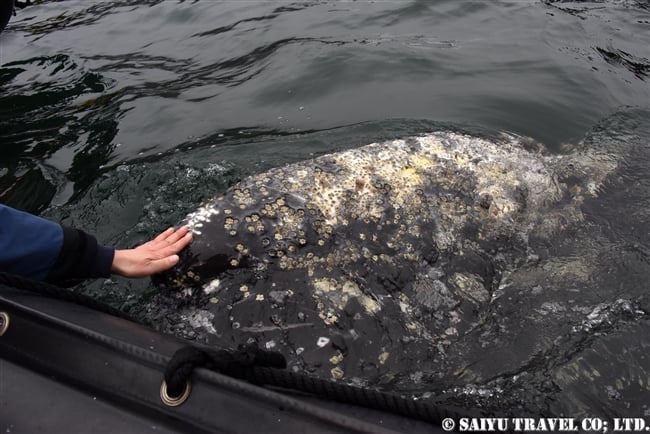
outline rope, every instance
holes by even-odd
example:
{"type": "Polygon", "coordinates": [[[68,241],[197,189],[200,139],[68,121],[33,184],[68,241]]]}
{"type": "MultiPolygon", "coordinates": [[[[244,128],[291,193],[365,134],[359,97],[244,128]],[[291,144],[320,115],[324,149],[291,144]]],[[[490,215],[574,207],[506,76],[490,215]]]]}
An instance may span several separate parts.
{"type": "Polygon", "coordinates": [[[280,368],[286,368],[286,360],[280,353],[261,350],[254,345],[249,345],[236,352],[222,350],[200,349],[194,346],[185,346],[176,351],[167,366],[164,374],[169,396],[180,396],[187,381],[195,367],[202,367],[237,378],[247,378],[253,366],[280,368]]]}
{"type": "Polygon", "coordinates": [[[260,350],[252,345],[235,352],[223,350],[200,349],[194,346],[187,346],[180,349],[173,355],[165,370],[165,378],[170,396],[180,396],[194,368],[201,367],[256,384],[276,387],[304,392],[333,401],[376,409],[440,425],[443,419],[450,417],[458,420],[461,416],[454,411],[428,403],[405,398],[395,394],[338,383],[284,370],[287,362],[280,353],[260,350]]]}
{"type": "Polygon", "coordinates": [[[254,367],[253,372],[253,382],[310,393],[316,396],[343,403],[362,406],[409,417],[440,425],[443,419],[451,417],[458,421],[460,416],[455,412],[432,404],[405,398],[399,395],[366,388],[362,388],[291,372],[259,367],[254,367]]]}
{"type": "Polygon", "coordinates": [[[41,281],[37,281],[10,273],[0,272],[0,283],[11,287],[28,291],[49,297],[75,303],[95,310],[104,313],[132,321],[130,317],[121,311],[88,296],[41,281]]]}

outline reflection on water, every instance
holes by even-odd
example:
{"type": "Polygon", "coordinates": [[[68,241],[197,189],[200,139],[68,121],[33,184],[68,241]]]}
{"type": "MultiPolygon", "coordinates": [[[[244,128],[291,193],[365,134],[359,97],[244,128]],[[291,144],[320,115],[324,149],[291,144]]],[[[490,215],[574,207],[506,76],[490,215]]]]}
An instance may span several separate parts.
{"type": "MultiPolygon", "coordinates": [[[[82,1],[46,2],[20,10],[0,39],[0,201],[92,231],[103,241],[127,247],[139,243],[247,175],[292,162],[377,141],[421,133],[455,123],[528,135],[560,153],[565,142],[574,143],[602,119],[624,106],[648,108],[648,52],[650,17],[646,1],[571,2],[546,0],[538,2],[306,2],[294,3],[244,2],[82,1]]],[[[646,295],[650,264],[648,142],[648,111],[632,111],[627,121],[608,120],[595,129],[619,149],[637,139],[596,199],[581,205],[587,220],[560,243],[539,246],[540,264],[515,274],[491,304],[481,328],[437,353],[439,369],[424,372],[407,365],[382,385],[486,409],[548,415],[648,417],[649,302],[646,295]],[[574,288],[557,287],[543,266],[570,270],[585,283],[574,288]],[[591,254],[577,257],[578,246],[591,254]]],[[[147,282],[116,279],[85,285],[82,290],[137,314],[141,314],[154,292],[147,282]]],[[[598,147],[603,138],[584,144],[598,147]]]]}

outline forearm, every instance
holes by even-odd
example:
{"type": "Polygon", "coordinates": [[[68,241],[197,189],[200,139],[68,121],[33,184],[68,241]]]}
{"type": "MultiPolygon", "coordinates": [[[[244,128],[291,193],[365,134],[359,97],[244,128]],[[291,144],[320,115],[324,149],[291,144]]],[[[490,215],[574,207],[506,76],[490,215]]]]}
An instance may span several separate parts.
{"type": "Polygon", "coordinates": [[[63,242],[63,231],[60,225],[41,218],[0,204],[0,270],[38,280],[44,280],[55,263],[63,242]]]}
{"type": "Polygon", "coordinates": [[[99,245],[94,237],[82,231],[63,227],[56,223],[0,204],[0,270],[38,280],[43,280],[58,284],[70,284],[86,278],[109,277],[114,254],[114,248],[99,245]]]}

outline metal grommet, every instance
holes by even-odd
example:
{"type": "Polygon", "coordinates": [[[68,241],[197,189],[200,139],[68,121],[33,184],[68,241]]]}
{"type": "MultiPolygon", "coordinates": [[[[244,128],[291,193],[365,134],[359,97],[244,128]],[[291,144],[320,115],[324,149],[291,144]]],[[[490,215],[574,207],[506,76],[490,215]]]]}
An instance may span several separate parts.
{"type": "Polygon", "coordinates": [[[0,313],[0,336],[4,335],[4,334],[7,330],[9,326],[10,320],[9,314],[3,311],[1,312],[0,313]]]}
{"type": "Polygon", "coordinates": [[[168,395],[167,388],[167,383],[163,380],[160,390],[160,395],[162,402],[166,405],[171,407],[175,407],[180,405],[184,403],[189,397],[191,392],[191,383],[188,379],[183,390],[180,396],[176,397],[172,397],[168,395]]]}

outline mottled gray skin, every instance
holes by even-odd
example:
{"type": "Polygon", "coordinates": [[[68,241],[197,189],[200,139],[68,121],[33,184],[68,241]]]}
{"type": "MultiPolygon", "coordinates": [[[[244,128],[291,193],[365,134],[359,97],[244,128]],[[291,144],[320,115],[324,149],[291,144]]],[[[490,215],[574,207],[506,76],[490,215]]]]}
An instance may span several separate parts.
{"type": "Polygon", "coordinates": [[[231,347],[256,340],[261,347],[282,351],[295,369],[317,371],[321,375],[360,383],[388,377],[408,361],[418,360],[424,367],[448,340],[464,336],[489,314],[490,302],[498,295],[503,275],[538,259],[528,239],[549,239],[582,219],[580,203],[596,194],[604,178],[616,167],[613,158],[583,150],[561,155],[547,155],[539,144],[505,134],[495,141],[443,130],[417,137],[375,144],[275,169],[245,179],[185,218],[194,233],[194,242],[183,252],[178,266],[153,280],[163,290],[157,303],[175,303],[176,309],[157,319],[163,328],[182,336],[215,345],[231,347]]]}

